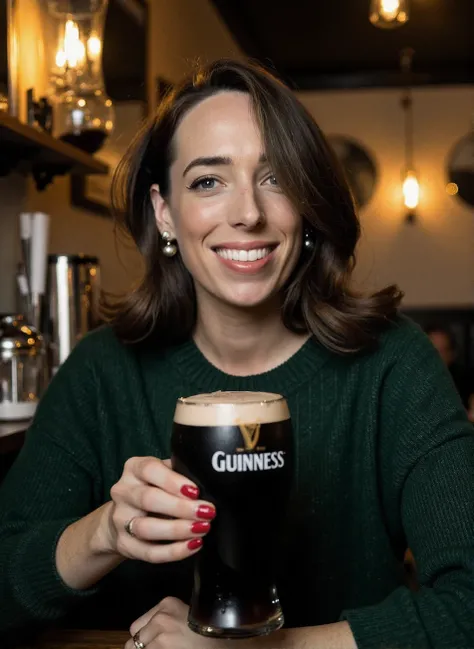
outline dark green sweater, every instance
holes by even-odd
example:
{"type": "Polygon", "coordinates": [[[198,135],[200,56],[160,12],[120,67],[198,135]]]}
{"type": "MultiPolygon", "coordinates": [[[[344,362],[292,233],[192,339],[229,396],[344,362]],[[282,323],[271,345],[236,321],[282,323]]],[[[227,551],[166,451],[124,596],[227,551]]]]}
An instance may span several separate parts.
{"type": "Polygon", "coordinates": [[[428,339],[412,322],[402,319],[381,337],[379,350],[350,358],[336,357],[311,339],[286,364],[264,374],[242,378],[226,375],[208,363],[192,341],[161,353],[150,345],[135,349],[121,345],[108,327],[87,336],[77,347],[52,382],[39,407],[22,452],[0,491],[0,631],[60,619],[71,625],[124,627],[166,595],[190,598],[192,560],[159,566],[127,561],[93,589],[81,592],[69,589],[59,580],[54,563],[55,545],[63,528],[108,500],[111,486],[120,478],[125,461],[132,456],[170,457],[169,441],[175,402],[178,396],[217,390],[256,390],[282,392],[288,399],[296,437],[297,490],[288,518],[278,586],[288,626],[314,625],[348,619],[359,648],[474,648],[474,434],[449,375],[428,339]],[[415,593],[403,585],[402,559],[407,546],[413,549],[421,588],[415,593]]]}

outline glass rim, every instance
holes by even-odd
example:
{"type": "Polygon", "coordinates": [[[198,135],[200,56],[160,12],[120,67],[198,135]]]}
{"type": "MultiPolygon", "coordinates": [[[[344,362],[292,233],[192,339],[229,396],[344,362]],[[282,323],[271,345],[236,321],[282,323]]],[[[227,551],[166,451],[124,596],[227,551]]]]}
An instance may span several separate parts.
{"type": "MultiPolygon", "coordinates": [[[[237,407],[251,405],[262,405],[282,401],[286,401],[286,398],[282,394],[262,392],[262,394],[266,394],[268,395],[273,394],[274,398],[261,399],[257,399],[249,401],[235,403],[231,401],[211,402],[204,403],[193,400],[193,396],[196,397],[202,395],[194,395],[190,397],[179,397],[176,402],[183,405],[198,407],[232,406],[237,407]]],[[[209,393],[212,394],[219,394],[219,392],[209,393]]],[[[249,393],[254,391],[245,391],[249,393]]],[[[232,392],[238,392],[237,390],[232,392]]]]}

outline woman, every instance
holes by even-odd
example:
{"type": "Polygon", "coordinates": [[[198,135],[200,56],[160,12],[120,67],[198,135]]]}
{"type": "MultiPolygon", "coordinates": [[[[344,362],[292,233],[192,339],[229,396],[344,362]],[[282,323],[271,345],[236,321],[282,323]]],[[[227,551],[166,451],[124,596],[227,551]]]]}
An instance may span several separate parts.
{"type": "Polygon", "coordinates": [[[217,390],[256,390],[280,392],[287,397],[296,434],[296,496],[286,530],[278,587],[288,627],[268,637],[240,642],[243,647],[359,647],[466,647],[474,645],[474,435],[444,366],[424,333],[396,312],[401,296],[394,286],[371,296],[356,295],[349,287],[359,226],[350,194],[318,127],[292,93],[271,75],[251,65],[222,60],[197,73],[169,97],[135,143],[119,175],[118,209],[146,261],[146,275],[140,287],[112,313],[112,325],[86,336],[59,371],[42,400],[20,456],[1,490],[0,576],[1,628],[12,629],[60,618],[69,623],[100,627],[133,623],[127,649],[196,649],[228,646],[225,642],[192,634],[186,624],[193,557],[199,550],[217,512],[211,503],[200,500],[196,486],[171,470],[168,460],[170,429],[177,396],[217,390]],[[420,589],[415,593],[405,587],[401,564],[407,546],[414,552],[420,589]]]}

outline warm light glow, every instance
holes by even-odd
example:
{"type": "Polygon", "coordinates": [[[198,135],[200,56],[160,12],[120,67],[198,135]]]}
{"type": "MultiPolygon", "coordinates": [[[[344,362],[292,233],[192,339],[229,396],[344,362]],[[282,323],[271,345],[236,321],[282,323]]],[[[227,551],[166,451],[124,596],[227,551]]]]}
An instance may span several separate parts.
{"type": "Polygon", "coordinates": [[[91,61],[95,61],[100,57],[102,47],[100,39],[96,36],[91,36],[87,42],[87,51],[88,57],[91,61]]]}
{"type": "Polygon", "coordinates": [[[453,196],[457,194],[459,190],[457,183],[451,182],[449,183],[448,183],[446,187],[446,191],[449,195],[453,196]]]}
{"type": "Polygon", "coordinates": [[[405,175],[403,183],[402,189],[404,200],[404,204],[406,208],[411,210],[415,209],[418,205],[419,201],[420,189],[418,180],[416,175],[414,171],[408,171],[405,175]]]}
{"type": "Polygon", "coordinates": [[[379,12],[384,19],[388,21],[391,21],[395,19],[400,9],[400,0],[380,0],[380,8],[379,12]]]}
{"type": "Polygon", "coordinates": [[[84,107],[86,105],[86,101],[83,99],[79,99],[78,102],[77,101],[79,107],[84,107]]]}
{"type": "Polygon", "coordinates": [[[70,68],[77,68],[83,61],[85,57],[85,49],[84,45],[80,39],[78,25],[72,20],[67,20],[65,25],[64,34],[64,40],[56,54],[56,65],[60,68],[67,66],[70,68]]]}
{"type": "Polygon", "coordinates": [[[113,121],[109,120],[108,119],[105,123],[105,127],[107,131],[111,131],[113,128],[113,121]]]}
{"type": "Polygon", "coordinates": [[[393,28],[400,27],[409,20],[409,10],[407,4],[407,0],[371,0],[371,4],[369,14],[369,19],[371,23],[380,28],[393,28]]]}
{"type": "Polygon", "coordinates": [[[66,62],[66,55],[64,51],[60,50],[59,50],[56,55],[56,60],[55,58],[56,65],[58,68],[62,68],[65,66],[66,62]]]}

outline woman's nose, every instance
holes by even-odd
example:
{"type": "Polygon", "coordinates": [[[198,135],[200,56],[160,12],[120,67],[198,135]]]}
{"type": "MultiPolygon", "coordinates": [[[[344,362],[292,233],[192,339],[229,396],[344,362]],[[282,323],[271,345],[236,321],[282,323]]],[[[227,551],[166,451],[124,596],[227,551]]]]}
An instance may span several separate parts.
{"type": "Polygon", "coordinates": [[[235,201],[233,208],[230,212],[229,221],[233,227],[244,227],[250,229],[254,228],[264,222],[264,215],[262,207],[259,203],[253,189],[249,188],[239,190],[238,197],[235,201]]]}

